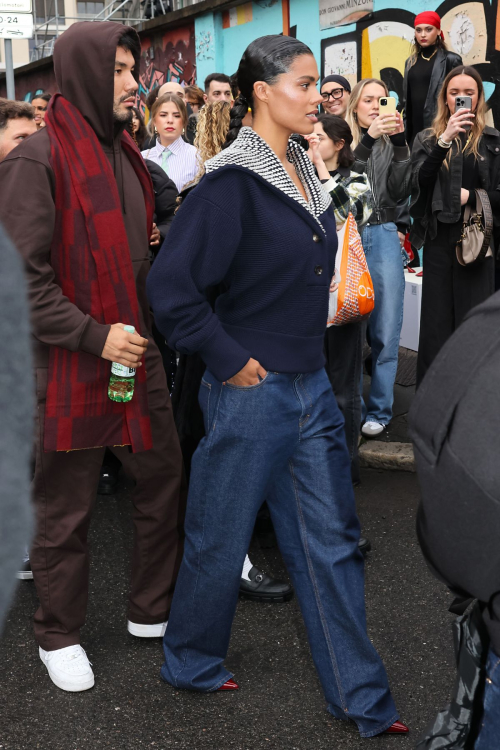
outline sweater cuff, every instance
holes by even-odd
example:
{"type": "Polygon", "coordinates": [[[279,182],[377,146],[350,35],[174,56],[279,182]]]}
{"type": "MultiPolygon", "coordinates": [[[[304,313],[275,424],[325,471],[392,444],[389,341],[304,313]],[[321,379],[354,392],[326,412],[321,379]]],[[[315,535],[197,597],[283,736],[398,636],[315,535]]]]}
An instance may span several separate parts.
{"type": "Polygon", "coordinates": [[[99,324],[99,323],[89,316],[88,321],[80,340],[79,349],[90,354],[100,357],[101,355],[110,330],[110,325],[99,324]]]}
{"type": "Polygon", "coordinates": [[[403,148],[407,145],[406,142],[405,134],[403,133],[398,133],[393,135],[389,136],[391,141],[392,142],[394,147],[399,147],[403,148]]]}
{"type": "Polygon", "coordinates": [[[394,161],[401,162],[410,160],[410,151],[408,146],[405,142],[404,146],[393,146],[394,156],[394,161]]]}
{"type": "Polygon", "coordinates": [[[338,181],[338,180],[333,177],[331,177],[327,180],[321,181],[323,187],[325,191],[329,193],[336,188],[338,181]]]}
{"type": "Polygon", "coordinates": [[[222,382],[226,381],[238,373],[248,362],[252,355],[239,344],[219,325],[212,335],[198,351],[205,363],[207,367],[218,380],[222,382]]]}
{"type": "Polygon", "coordinates": [[[377,139],[373,138],[368,132],[363,135],[361,142],[366,148],[371,149],[372,149],[377,139]]]}

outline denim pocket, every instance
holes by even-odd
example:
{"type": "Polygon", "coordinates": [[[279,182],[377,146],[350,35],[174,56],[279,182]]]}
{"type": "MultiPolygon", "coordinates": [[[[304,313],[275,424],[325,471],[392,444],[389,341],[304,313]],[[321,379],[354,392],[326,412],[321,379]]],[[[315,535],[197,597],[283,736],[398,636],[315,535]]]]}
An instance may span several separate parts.
{"type": "Polygon", "coordinates": [[[387,231],[393,232],[397,232],[398,231],[397,226],[394,222],[389,222],[381,224],[382,228],[386,230],[387,231]]]}
{"type": "Polygon", "coordinates": [[[267,370],[266,376],[258,383],[248,386],[239,386],[225,381],[224,386],[230,389],[234,390],[249,391],[257,389],[261,387],[265,383],[266,383],[271,373],[267,370]]]}

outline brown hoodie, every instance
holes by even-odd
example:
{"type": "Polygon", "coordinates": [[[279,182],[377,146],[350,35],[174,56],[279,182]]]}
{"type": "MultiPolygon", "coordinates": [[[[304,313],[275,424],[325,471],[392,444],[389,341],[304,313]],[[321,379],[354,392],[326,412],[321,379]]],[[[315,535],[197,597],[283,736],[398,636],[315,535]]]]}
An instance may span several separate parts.
{"type": "MultiPolygon", "coordinates": [[[[81,350],[100,357],[110,326],[101,324],[82,312],[64,296],[61,289],[55,282],[50,260],[50,250],[55,223],[54,174],[50,164],[50,143],[45,127],[20,144],[0,164],[0,219],[25,261],[32,314],[35,367],[48,367],[49,344],[75,351],[81,350]]],[[[57,41],[54,52],[55,73],[60,92],[78,109],[94,130],[113,168],[122,204],[122,211],[129,243],[141,316],[141,335],[150,338],[151,322],[145,287],[146,277],[150,267],[144,199],[140,183],[120,143],[122,129],[115,125],[113,115],[115,53],[120,39],[124,34],[138,35],[134,30],[112,22],[83,22],[72,25],[57,41]]],[[[135,74],[138,78],[139,62],[137,58],[135,74]]]]}

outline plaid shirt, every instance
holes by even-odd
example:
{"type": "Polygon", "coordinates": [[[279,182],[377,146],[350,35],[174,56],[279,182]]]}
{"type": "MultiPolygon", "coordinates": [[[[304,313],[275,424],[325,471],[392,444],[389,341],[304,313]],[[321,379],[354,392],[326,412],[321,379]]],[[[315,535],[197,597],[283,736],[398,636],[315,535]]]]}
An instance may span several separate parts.
{"type": "Polygon", "coordinates": [[[346,168],[341,168],[328,180],[322,183],[323,187],[331,196],[335,214],[337,228],[340,229],[347,219],[349,213],[353,214],[358,226],[358,231],[361,233],[371,214],[374,206],[372,193],[366,174],[359,174],[346,168]]]}

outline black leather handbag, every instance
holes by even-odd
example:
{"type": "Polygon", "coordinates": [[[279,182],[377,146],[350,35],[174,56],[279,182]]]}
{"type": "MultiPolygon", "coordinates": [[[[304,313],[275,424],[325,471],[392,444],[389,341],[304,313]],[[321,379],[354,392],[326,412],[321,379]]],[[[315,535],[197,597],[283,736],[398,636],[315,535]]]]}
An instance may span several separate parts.
{"type": "MultiPolygon", "coordinates": [[[[427,728],[416,746],[416,750],[473,750],[479,731],[483,710],[483,697],[486,674],[486,662],[489,645],[489,636],[480,612],[480,606],[477,601],[469,613],[458,616],[453,625],[453,630],[457,667],[457,678],[450,703],[446,708],[439,712],[432,724],[427,728]]],[[[453,611],[453,606],[449,609],[453,611]]]]}

